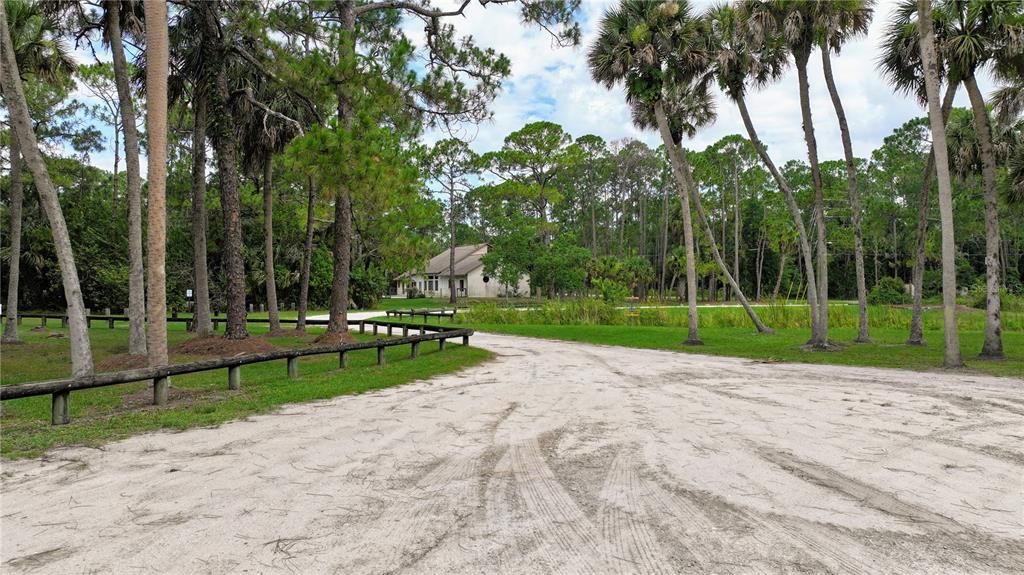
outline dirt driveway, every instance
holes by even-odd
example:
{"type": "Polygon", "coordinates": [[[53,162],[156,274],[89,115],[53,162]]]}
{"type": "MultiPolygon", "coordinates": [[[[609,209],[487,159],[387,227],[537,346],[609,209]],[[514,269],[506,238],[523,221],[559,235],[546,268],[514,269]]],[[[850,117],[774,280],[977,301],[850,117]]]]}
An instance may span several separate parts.
{"type": "Polygon", "coordinates": [[[2,571],[53,573],[378,573],[405,572],[439,573],[1021,573],[1024,560],[1024,381],[1008,379],[782,364],[483,335],[472,342],[501,354],[497,360],[458,374],[376,393],[299,406],[211,429],[145,435],[97,449],[55,451],[48,459],[2,465],[2,571]]]}

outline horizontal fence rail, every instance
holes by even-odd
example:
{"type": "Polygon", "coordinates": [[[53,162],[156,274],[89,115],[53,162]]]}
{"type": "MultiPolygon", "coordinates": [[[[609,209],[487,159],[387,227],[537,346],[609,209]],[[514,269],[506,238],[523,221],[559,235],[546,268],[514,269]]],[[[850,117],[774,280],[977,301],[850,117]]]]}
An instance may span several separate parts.
{"type": "MultiPolygon", "coordinates": [[[[19,313],[17,322],[20,326],[22,319],[40,319],[40,327],[46,327],[50,320],[59,321],[62,328],[67,326],[68,317],[66,314],[48,313],[19,313]]],[[[109,328],[113,329],[116,323],[127,323],[130,318],[125,315],[107,315],[91,314],[86,316],[87,325],[91,328],[93,321],[106,322],[109,328]]],[[[443,314],[436,312],[422,312],[417,309],[415,314],[410,314],[408,310],[403,310],[403,315],[386,312],[388,317],[394,316],[400,318],[404,315],[414,316],[430,317],[434,316],[454,318],[455,312],[450,310],[443,314]]],[[[377,323],[381,325],[394,325],[400,327],[407,325],[399,322],[377,322],[377,320],[366,319],[364,320],[347,320],[347,325],[360,327],[360,333],[364,333],[365,326],[377,323]]],[[[186,317],[169,317],[165,319],[169,323],[185,323],[187,330],[191,331],[194,318],[186,317]]],[[[308,326],[328,326],[329,320],[322,319],[306,319],[304,323],[308,326]]],[[[210,320],[215,331],[219,329],[219,324],[228,322],[226,317],[211,317],[210,320]]],[[[245,323],[260,324],[269,324],[270,320],[266,318],[247,318],[245,323]]],[[[280,318],[279,323],[297,325],[299,320],[293,318],[280,318]]],[[[430,330],[452,330],[457,328],[434,326],[430,330]]],[[[419,324],[407,324],[418,329],[419,324]]],[[[4,316],[1,320],[6,321],[4,316]]]]}
{"type": "MultiPolygon", "coordinates": [[[[169,378],[173,376],[224,369],[228,369],[228,389],[240,389],[240,366],[287,359],[287,373],[290,378],[298,377],[298,359],[302,357],[338,353],[340,369],[347,366],[346,353],[369,349],[377,349],[377,365],[384,365],[384,348],[411,345],[411,357],[418,357],[420,343],[437,340],[442,351],[448,339],[461,338],[463,345],[469,345],[469,338],[474,332],[470,329],[458,329],[440,326],[369,320],[349,320],[349,325],[359,325],[359,333],[365,333],[366,327],[371,326],[375,335],[380,328],[385,328],[390,337],[396,328],[402,330],[402,336],[355,343],[287,349],[157,367],[151,367],[96,374],[88,376],[0,386],[0,401],[43,395],[52,395],[51,424],[58,425],[69,423],[69,392],[123,384],[147,381],[154,381],[154,404],[165,404],[169,378]],[[419,330],[419,334],[409,335],[410,331],[419,330]]],[[[37,317],[60,318],[65,316],[42,314],[26,314],[22,317],[37,317]]],[[[94,316],[101,319],[116,318],[120,316],[94,316]]],[[[326,320],[314,320],[316,324],[326,325],[326,320]]],[[[248,320],[263,323],[266,319],[248,320]]]]}
{"type": "Polygon", "coordinates": [[[388,310],[385,312],[388,317],[396,317],[401,318],[406,316],[413,317],[422,317],[425,322],[431,317],[454,319],[457,313],[457,308],[442,308],[440,309],[402,309],[388,310]]]}

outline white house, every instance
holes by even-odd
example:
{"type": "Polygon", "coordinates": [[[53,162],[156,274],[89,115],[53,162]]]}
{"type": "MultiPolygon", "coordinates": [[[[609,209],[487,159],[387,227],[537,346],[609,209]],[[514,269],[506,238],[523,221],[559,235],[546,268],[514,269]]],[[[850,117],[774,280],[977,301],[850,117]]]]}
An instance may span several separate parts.
{"type": "MultiPolygon", "coordinates": [[[[516,286],[501,285],[496,279],[485,274],[482,258],[488,251],[488,244],[456,246],[454,273],[456,297],[494,298],[509,295],[530,295],[529,276],[522,276],[516,286]]],[[[396,278],[393,287],[393,293],[403,297],[413,290],[431,297],[449,297],[449,285],[450,251],[446,249],[431,259],[424,270],[407,272],[396,278]]]]}

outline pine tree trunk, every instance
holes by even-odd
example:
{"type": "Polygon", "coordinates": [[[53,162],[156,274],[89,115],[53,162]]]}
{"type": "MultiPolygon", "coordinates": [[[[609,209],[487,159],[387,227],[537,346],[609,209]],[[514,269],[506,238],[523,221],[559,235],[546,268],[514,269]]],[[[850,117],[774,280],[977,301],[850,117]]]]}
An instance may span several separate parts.
{"type": "Polygon", "coordinates": [[[745,311],[759,333],[764,334],[771,334],[775,332],[763,323],[756,312],[749,303],[737,282],[730,272],[728,267],[717,246],[710,223],[704,211],[697,184],[693,178],[691,169],[684,151],[677,147],[676,151],[688,184],[689,190],[699,218],[709,239],[709,243],[713,257],[725,277],[728,284],[732,289],[734,295],[745,311]]]}
{"type": "Polygon", "coordinates": [[[9,209],[10,213],[10,247],[6,317],[6,323],[1,341],[5,343],[22,343],[18,331],[18,304],[21,248],[24,189],[22,176],[23,166],[18,135],[14,131],[13,121],[10,143],[10,155],[11,161],[9,209]]]}
{"type": "Polygon", "coordinates": [[[680,151],[673,141],[663,103],[659,100],[655,104],[655,114],[662,140],[668,152],[673,176],[675,178],[681,203],[682,211],[685,250],[686,254],[686,294],[688,305],[688,334],[685,344],[690,345],[704,345],[698,335],[697,294],[694,243],[691,214],[687,190],[688,183],[683,171],[683,165],[680,159],[680,151]]]}
{"type": "Polygon", "coordinates": [[[305,238],[301,268],[300,287],[298,306],[298,318],[295,331],[305,332],[308,303],[308,297],[313,239],[314,212],[316,192],[311,176],[307,181],[308,191],[305,238]]]}
{"type": "MultiPolygon", "coordinates": [[[[935,161],[934,150],[930,148],[919,194],[918,218],[915,242],[915,259],[912,275],[913,292],[912,301],[912,313],[909,336],[907,341],[907,345],[924,345],[923,328],[923,278],[925,267],[925,245],[927,236],[928,218],[930,199],[930,191],[935,172],[935,161]]],[[[948,119],[953,103],[957,87],[957,83],[952,83],[947,87],[941,107],[944,126],[948,119]]]]}
{"type": "Polygon", "coordinates": [[[266,295],[269,318],[269,332],[275,333],[280,331],[280,324],[274,267],[273,210],[273,188],[272,157],[267,157],[264,162],[263,200],[264,218],[264,244],[265,256],[264,260],[266,279],[266,295]]]}
{"type": "Polygon", "coordinates": [[[829,49],[823,45],[821,51],[824,75],[827,87],[838,119],[844,151],[848,184],[848,195],[851,204],[857,296],[859,313],[858,326],[858,334],[854,341],[860,343],[870,342],[867,306],[867,292],[865,278],[862,220],[863,214],[858,185],[856,167],[849,127],[845,113],[833,76],[829,49]]]}
{"type": "Polygon", "coordinates": [[[816,279],[818,295],[818,332],[809,343],[810,347],[822,349],[828,346],[829,317],[828,306],[828,258],[823,189],[809,98],[809,84],[807,72],[809,53],[805,55],[796,55],[795,59],[798,76],[799,92],[803,129],[814,190],[814,213],[817,243],[816,248],[816,279]]]}
{"type": "Polygon", "coordinates": [[[8,117],[21,149],[21,154],[31,173],[45,214],[50,224],[57,258],[61,273],[69,323],[69,338],[73,376],[80,377],[91,375],[94,368],[82,294],[70,238],[56,191],[51,181],[34,133],[23,88],[19,74],[9,31],[6,7],[0,2],[0,89],[3,93],[8,110],[8,117]]]}
{"type": "Polygon", "coordinates": [[[772,301],[776,301],[778,297],[783,279],[787,256],[786,253],[784,245],[779,254],[779,264],[778,273],[773,291],[772,301]]]}
{"type": "MultiPolygon", "coordinates": [[[[150,366],[162,366],[168,363],[166,315],[166,226],[167,114],[167,83],[169,51],[167,9],[166,3],[161,0],[146,0],[146,80],[147,108],[146,121],[148,141],[148,224],[147,231],[148,289],[147,294],[148,330],[148,353],[150,366]]],[[[161,403],[167,399],[156,394],[156,402],[161,403]]]]}
{"type": "Polygon", "coordinates": [[[456,216],[455,207],[455,195],[454,182],[450,182],[449,197],[450,226],[449,249],[449,301],[453,306],[456,304],[455,281],[454,273],[455,265],[456,216]]]}
{"type": "Polygon", "coordinates": [[[734,171],[734,204],[733,208],[734,226],[733,267],[733,275],[737,285],[740,283],[741,228],[740,209],[740,194],[738,174],[738,165],[734,171]]]}
{"type": "Polygon", "coordinates": [[[940,81],[931,13],[930,0],[918,0],[919,27],[921,36],[919,44],[928,100],[933,147],[935,155],[939,194],[942,241],[944,324],[944,365],[948,368],[962,367],[956,312],[956,289],[955,242],[953,224],[952,187],[949,165],[946,133],[939,100],[940,81]]]}
{"type": "Polygon", "coordinates": [[[740,95],[735,99],[747,132],[762,161],[768,168],[784,196],[786,204],[798,232],[800,253],[804,263],[803,269],[807,285],[807,297],[811,319],[811,342],[820,340],[818,317],[818,303],[816,277],[814,270],[813,257],[808,234],[805,227],[802,214],[797,204],[791,188],[768,154],[764,145],[760,140],[754,127],[743,97],[740,95]]]}
{"type": "Polygon", "coordinates": [[[194,121],[192,155],[192,203],[191,224],[193,255],[194,296],[193,325],[196,335],[200,337],[213,335],[210,313],[209,277],[207,258],[207,212],[205,204],[206,192],[206,156],[207,102],[208,97],[205,86],[198,85],[193,96],[193,117],[194,121]]]}
{"type": "Polygon", "coordinates": [[[984,193],[986,240],[986,288],[987,286],[985,337],[980,357],[990,359],[999,359],[1004,358],[1001,327],[1000,262],[999,255],[1001,244],[998,211],[998,198],[996,184],[996,168],[991,126],[985,102],[974,76],[970,75],[964,81],[973,112],[975,132],[977,135],[981,152],[984,193]]]}
{"type": "Polygon", "coordinates": [[[140,151],[134,106],[130,90],[128,68],[123,48],[119,19],[119,2],[107,3],[109,11],[107,35],[111,50],[113,66],[124,132],[128,203],[129,247],[129,355],[147,355],[145,284],[145,274],[143,250],[141,188],[140,151]]]}

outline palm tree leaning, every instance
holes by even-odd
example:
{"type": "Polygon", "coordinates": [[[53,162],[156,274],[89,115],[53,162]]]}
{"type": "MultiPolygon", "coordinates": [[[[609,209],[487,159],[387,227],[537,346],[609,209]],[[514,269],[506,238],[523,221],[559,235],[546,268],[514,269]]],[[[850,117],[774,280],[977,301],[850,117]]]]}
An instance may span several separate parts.
{"type": "Polygon", "coordinates": [[[746,104],[745,97],[748,83],[757,86],[763,86],[781,77],[788,62],[788,55],[781,40],[775,36],[766,37],[763,42],[753,42],[741,19],[739,11],[726,3],[711,8],[704,16],[709,50],[708,65],[704,73],[717,81],[724,93],[736,104],[748,135],[762,161],[772,175],[782,193],[796,229],[808,288],[807,297],[811,317],[812,341],[818,340],[818,292],[812,251],[802,214],[791,187],[768,153],[766,147],[759,137],[746,104]]]}
{"type": "MultiPolygon", "coordinates": [[[[655,4],[641,0],[620,0],[619,5],[606,11],[601,20],[597,39],[588,52],[588,63],[592,78],[609,89],[621,84],[626,86],[628,99],[631,103],[640,102],[650,106],[657,122],[660,134],[667,150],[676,149],[669,129],[662,93],[662,85],[666,80],[666,58],[670,57],[682,63],[690,54],[676,52],[671,40],[673,35],[694,29],[688,1],[655,4]]],[[[688,336],[684,343],[688,345],[702,345],[698,332],[696,270],[693,232],[686,178],[675,154],[670,152],[670,163],[681,201],[686,262],[688,313],[688,336]]]]}
{"type": "MultiPolygon", "coordinates": [[[[49,177],[44,157],[40,151],[33,129],[8,24],[6,2],[0,2],[0,90],[3,94],[12,126],[22,155],[32,175],[43,209],[50,224],[62,280],[67,308],[72,369],[72,375],[76,377],[90,376],[94,369],[82,293],[69,234],[56,191],[49,177]]],[[[67,393],[55,395],[53,423],[62,424],[68,421],[67,393]]]]}
{"type": "Polygon", "coordinates": [[[672,82],[664,85],[662,100],[665,111],[664,118],[671,121],[660,122],[652,109],[639,101],[633,105],[633,121],[638,127],[647,128],[656,125],[661,133],[667,132],[672,142],[671,146],[666,145],[671,162],[680,166],[686,181],[684,189],[688,190],[707,239],[714,259],[736,297],[760,334],[775,333],[763,323],[745,296],[736,278],[722,256],[702,203],[699,186],[695,179],[685,151],[680,147],[682,134],[693,137],[699,128],[712,124],[716,117],[713,100],[706,83],[694,82],[683,84],[672,82]]]}
{"type": "Polygon", "coordinates": [[[948,368],[962,367],[956,312],[956,286],[955,247],[952,206],[952,188],[944,121],[939,101],[940,80],[938,60],[935,43],[930,0],[918,0],[918,22],[920,33],[919,45],[928,104],[938,183],[942,239],[942,274],[944,317],[944,365],[948,368]]]}
{"type": "Polygon", "coordinates": [[[838,55],[844,43],[853,38],[865,35],[872,19],[874,0],[834,0],[821,3],[819,10],[820,48],[825,81],[838,120],[844,152],[848,185],[848,194],[851,206],[857,295],[859,312],[858,333],[854,341],[860,343],[870,342],[867,308],[867,291],[865,277],[863,237],[861,219],[863,215],[858,186],[856,162],[852,147],[850,132],[845,112],[834,79],[831,62],[831,53],[838,55]]]}
{"type": "MultiPolygon", "coordinates": [[[[146,73],[148,152],[148,231],[147,240],[148,280],[147,307],[149,323],[148,328],[149,366],[162,366],[168,363],[166,316],[166,273],[165,269],[166,241],[167,102],[168,98],[167,86],[169,51],[167,8],[164,0],[145,0],[146,21],[145,25],[146,43],[146,73]]],[[[164,404],[167,398],[167,378],[161,378],[154,382],[154,404],[164,404]]]]}
{"type": "MultiPolygon", "coordinates": [[[[53,39],[58,23],[39,9],[38,5],[19,0],[0,0],[6,3],[10,35],[17,68],[22,76],[53,83],[74,69],[74,61],[63,45],[53,39]]],[[[21,147],[14,122],[11,122],[12,133],[10,149],[10,162],[11,166],[9,207],[11,220],[9,230],[10,248],[6,321],[1,341],[5,343],[20,343],[17,318],[21,252],[24,163],[21,152],[21,147]]]]}
{"type": "Polygon", "coordinates": [[[808,0],[744,0],[739,6],[747,28],[757,43],[768,41],[775,35],[784,42],[793,56],[798,78],[798,89],[804,136],[808,157],[814,194],[813,209],[816,237],[816,278],[818,297],[817,333],[812,332],[812,338],[808,345],[813,349],[827,349],[829,324],[828,295],[828,256],[823,187],[809,95],[808,63],[820,29],[819,10],[824,3],[808,0]]]}

